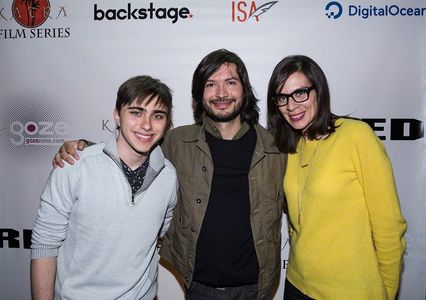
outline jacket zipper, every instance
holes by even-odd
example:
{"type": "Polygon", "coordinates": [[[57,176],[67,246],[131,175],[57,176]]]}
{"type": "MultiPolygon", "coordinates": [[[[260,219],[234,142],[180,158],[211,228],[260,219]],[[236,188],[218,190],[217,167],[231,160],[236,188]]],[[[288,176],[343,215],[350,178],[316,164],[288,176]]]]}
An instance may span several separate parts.
{"type": "Polygon", "coordinates": [[[132,189],[129,182],[128,182],[127,178],[122,169],[121,163],[116,160],[113,156],[109,154],[109,152],[104,149],[104,153],[108,155],[119,168],[122,174],[125,179],[125,181],[130,190],[131,200],[130,204],[133,206],[135,205],[135,201],[134,199],[138,192],[134,195],[133,196],[132,189]]]}

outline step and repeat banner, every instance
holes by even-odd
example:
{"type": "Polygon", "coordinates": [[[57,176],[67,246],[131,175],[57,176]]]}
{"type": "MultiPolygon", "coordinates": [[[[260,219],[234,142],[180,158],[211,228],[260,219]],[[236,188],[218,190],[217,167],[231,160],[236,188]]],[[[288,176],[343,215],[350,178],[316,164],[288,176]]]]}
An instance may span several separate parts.
{"type": "MultiPolygon", "coordinates": [[[[261,109],[261,124],[266,125],[266,94],[268,81],[274,67],[283,57],[292,54],[305,54],[317,61],[326,73],[331,88],[333,112],[360,118],[368,122],[384,143],[393,164],[402,210],[408,224],[406,252],[399,299],[424,300],[426,284],[426,169],[424,127],[426,104],[426,1],[360,0],[340,1],[318,0],[182,0],[130,1],[0,0],[0,299],[30,299],[29,270],[29,251],[31,231],[39,203],[39,197],[51,169],[51,159],[64,140],[84,138],[94,141],[103,141],[114,127],[112,116],[116,92],[120,84],[132,76],[146,74],[159,78],[174,90],[174,126],[192,123],[191,83],[193,71],[204,56],[213,50],[225,48],[239,54],[247,66],[261,109]]],[[[165,268],[160,267],[158,300],[185,299],[177,278],[165,268]]],[[[281,299],[289,249],[285,222],[282,231],[282,279],[274,299],[281,299]]]]}

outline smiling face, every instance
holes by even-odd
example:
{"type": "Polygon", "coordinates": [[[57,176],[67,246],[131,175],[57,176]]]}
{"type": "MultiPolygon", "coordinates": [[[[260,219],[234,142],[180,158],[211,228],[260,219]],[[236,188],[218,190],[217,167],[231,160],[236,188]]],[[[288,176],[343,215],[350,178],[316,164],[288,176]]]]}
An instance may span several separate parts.
{"type": "Polygon", "coordinates": [[[207,114],[213,121],[220,122],[228,122],[236,119],[240,119],[240,115],[243,107],[243,87],[239,78],[236,65],[232,63],[225,63],[218,68],[209,78],[205,84],[203,96],[203,106],[207,114]]]}
{"type": "MultiPolygon", "coordinates": [[[[318,104],[316,90],[312,90],[309,95],[309,99],[304,102],[300,103],[296,102],[290,97],[286,106],[279,107],[280,112],[286,120],[294,129],[299,130],[303,133],[310,125],[315,118],[317,114],[318,110],[318,104]]],[[[309,80],[302,72],[296,72],[290,75],[279,93],[286,94],[290,94],[296,90],[312,86],[312,84],[309,80]]]]}
{"type": "Polygon", "coordinates": [[[156,97],[149,102],[146,99],[140,103],[136,100],[123,106],[120,111],[114,110],[114,117],[116,124],[119,128],[119,135],[117,139],[117,145],[120,158],[124,160],[128,165],[136,163],[139,164],[143,163],[149,155],[149,153],[163,136],[166,130],[168,122],[168,110],[156,97]]]}

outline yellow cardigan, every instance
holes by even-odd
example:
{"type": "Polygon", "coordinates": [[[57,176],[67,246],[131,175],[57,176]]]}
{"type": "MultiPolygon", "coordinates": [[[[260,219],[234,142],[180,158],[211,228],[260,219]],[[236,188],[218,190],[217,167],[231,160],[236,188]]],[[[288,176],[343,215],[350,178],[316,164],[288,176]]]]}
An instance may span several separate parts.
{"type": "Polygon", "coordinates": [[[289,155],[287,171],[284,181],[284,189],[288,203],[290,236],[290,254],[287,275],[288,280],[302,292],[314,299],[360,300],[365,299],[394,299],[398,290],[403,254],[405,247],[404,234],[406,230],[406,223],[401,213],[391,164],[383,145],[368,125],[360,121],[348,119],[340,119],[335,123],[340,126],[327,139],[316,141],[301,140],[298,145],[297,153],[289,155]]]}

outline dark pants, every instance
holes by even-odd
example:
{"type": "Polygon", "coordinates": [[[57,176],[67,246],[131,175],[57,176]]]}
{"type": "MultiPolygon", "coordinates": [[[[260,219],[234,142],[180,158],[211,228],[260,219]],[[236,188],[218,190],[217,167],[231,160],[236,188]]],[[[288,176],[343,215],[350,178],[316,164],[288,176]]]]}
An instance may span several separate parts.
{"type": "Polygon", "coordinates": [[[192,282],[191,287],[187,291],[185,297],[186,300],[256,300],[258,295],[258,284],[234,287],[230,287],[218,288],[210,287],[200,283],[196,282],[192,282]]]}
{"type": "Polygon", "coordinates": [[[299,290],[292,284],[286,279],[285,284],[285,288],[283,300],[313,300],[315,299],[311,298],[304,294],[299,290]]]}

